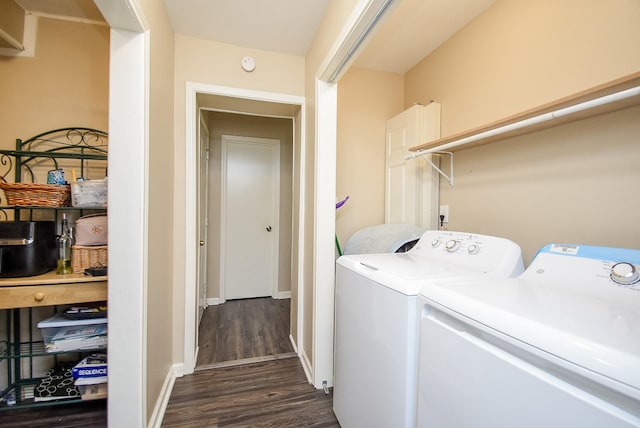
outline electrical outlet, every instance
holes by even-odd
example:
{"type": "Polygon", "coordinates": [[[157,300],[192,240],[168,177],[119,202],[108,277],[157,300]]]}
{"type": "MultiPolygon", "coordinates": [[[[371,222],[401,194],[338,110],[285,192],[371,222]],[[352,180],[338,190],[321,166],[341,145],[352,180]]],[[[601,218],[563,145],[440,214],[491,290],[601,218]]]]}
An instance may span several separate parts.
{"type": "Polygon", "coordinates": [[[449,221],[449,206],[447,205],[440,205],[439,210],[439,220],[443,223],[448,223],[449,221]]]}

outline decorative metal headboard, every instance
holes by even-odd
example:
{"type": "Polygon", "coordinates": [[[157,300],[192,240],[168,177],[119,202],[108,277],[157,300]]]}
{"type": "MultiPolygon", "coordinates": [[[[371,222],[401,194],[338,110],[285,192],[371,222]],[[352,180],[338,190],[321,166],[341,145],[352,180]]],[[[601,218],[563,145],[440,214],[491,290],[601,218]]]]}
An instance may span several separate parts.
{"type": "Polygon", "coordinates": [[[56,169],[60,167],[59,160],[64,159],[72,159],[79,160],[80,177],[85,175],[86,161],[91,160],[106,160],[108,152],[108,136],[106,132],[90,128],[78,127],[71,127],[52,130],[42,133],[25,140],[17,139],[15,150],[0,150],[0,165],[6,170],[1,174],[4,179],[13,169],[15,173],[15,182],[36,181],[36,176],[33,169],[36,165],[41,169],[43,160],[50,162],[48,169],[56,169]],[[28,173],[29,177],[26,181],[22,173],[28,173]]]}

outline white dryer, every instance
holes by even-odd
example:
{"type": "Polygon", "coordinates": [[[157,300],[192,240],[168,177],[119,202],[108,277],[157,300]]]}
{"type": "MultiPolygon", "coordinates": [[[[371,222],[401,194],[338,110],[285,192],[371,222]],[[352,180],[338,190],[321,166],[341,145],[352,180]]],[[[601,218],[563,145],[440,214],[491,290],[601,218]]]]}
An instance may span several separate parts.
{"type": "Polygon", "coordinates": [[[468,282],[463,281],[423,288],[420,299],[419,381],[417,427],[446,427],[599,428],[640,427],[640,250],[553,244],[541,249],[527,270],[517,278],[468,282]]]}
{"type": "Polygon", "coordinates": [[[336,318],[333,408],[341,427],[389,428],[412,427],[415,423],[417,359],[418,293],[427,283],[459,279],[501,278],[518,275],[523,271],[520,246],[507,239],[469,233],[446,231],[426,231],[414,247],[405,253],[370,254],[342,256],[338,259],[336,269],[336,318]]]}

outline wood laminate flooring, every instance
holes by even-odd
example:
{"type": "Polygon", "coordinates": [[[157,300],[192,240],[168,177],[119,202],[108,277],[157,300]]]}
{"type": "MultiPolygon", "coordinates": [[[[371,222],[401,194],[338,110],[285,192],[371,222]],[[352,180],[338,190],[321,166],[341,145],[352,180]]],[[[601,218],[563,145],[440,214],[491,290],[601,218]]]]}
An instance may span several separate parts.
{"type": "Polygon", "coordinates": [[[205,310],[199,328],[199,351],[196,365],[198,370],[229,365],[258,361],[292,355],[293,349],[289,339],[290,321],[290,299],[273,299],[269,297],[263,298],[232,300],[227,301],[223,304],[210,306],[205,310]]]}
{"type": "Polygon", "coordinates": [[[73,404],[62,404],[58,405],[33,408],[4,410],[0,412],[0,427],[5,428],[50,428],[54,427],[75,428],[102,428],[107,427],[107,404],[106,400],[97,400],[73,404]]]}
{"type": "Polygon", "coordinates": [[[332,396],[316,389],[308,383],[299,359],[293,357],[250,364],[203,370],[176,380],[165,414],[162,427],[293,427],[340,427],[332,410],[332,396]]]}

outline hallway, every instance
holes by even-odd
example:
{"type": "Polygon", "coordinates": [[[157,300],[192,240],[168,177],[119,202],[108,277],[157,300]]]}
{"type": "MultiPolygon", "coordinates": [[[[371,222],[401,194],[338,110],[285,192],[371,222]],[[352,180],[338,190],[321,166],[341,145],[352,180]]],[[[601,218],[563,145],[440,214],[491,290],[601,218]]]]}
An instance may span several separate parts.
{"type": "Polygon", "coordinates": [[[199,348],[196,370],[262,361],[273,358],[287,356],[295,356],[289,339],[290,299],[275,299],[267,297],[250,299],[228,300],[224,304],[210,306],[205,310],[199,328],[199,336],[198,340],[199,348]]]}

